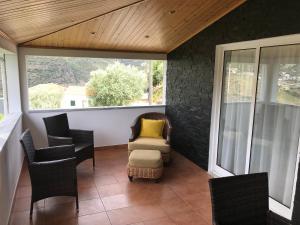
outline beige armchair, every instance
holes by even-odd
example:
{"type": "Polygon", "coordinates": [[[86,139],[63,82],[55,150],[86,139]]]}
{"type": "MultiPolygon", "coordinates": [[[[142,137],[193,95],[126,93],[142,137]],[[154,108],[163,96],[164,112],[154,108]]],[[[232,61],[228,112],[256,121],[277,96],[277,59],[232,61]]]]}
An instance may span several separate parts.
{"type": "Polygon", "coordinates": [[[139,116],[136,119],[131,127],[132,133],[128,143],[128,156],[134,150],[159,150],[161,153],[164,163],[170,163],[171,153],[170,140],[172,128],[171,124],[167,117],[164,114],[155,112],[150,112],[152,113],[146,113],[139,116]],[[163,135],[163,139],[159,138],[155,138],[139,137],[139,136],[141,129],[141,120],[142,118],[149,119],[166,120],[164,127],[162,137],[163,135]]]}

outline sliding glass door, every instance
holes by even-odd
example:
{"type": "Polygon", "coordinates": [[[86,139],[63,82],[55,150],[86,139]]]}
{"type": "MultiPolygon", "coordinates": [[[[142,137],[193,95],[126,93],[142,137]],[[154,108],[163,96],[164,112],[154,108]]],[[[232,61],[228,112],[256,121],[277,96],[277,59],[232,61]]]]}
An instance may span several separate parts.
{"type": "Polygon", "coordinates": [[[294,180],[299,142],[300,126],[300,45],[289,45],[287,46],[278,46],[261,48],[259,70],[258,88],[256,100],[253,134],[251,151],[250,172],[259,172],[263,171],[268,172],[269,176],[270,196],[275,200],[289,208],[291,207],[294,180]]]}
{"type": "Polygon", "coordinates": [[[215,176],[225,176],[261,172],[268,172],[269,179],[270,209],[290,220],[292,214],[296,177],[299,159],[300,113],[300,35],[291,40],[287,38],[283,41],[278,38],[278,45],[274,39],[259,41],[248,42],[244,44],[240,43],[218,46],[216,57],[220,57],[216,64],[216,68],[211,135],[210,160],[209,170],[215,176]],[[238,48],[243,45],[243,49],[238,48]]]}
{"type": "Polygon", "coordinates": [[[250,49],[248,50],[243,50],[225,51],[224,54],[223,79],[222,86],[222,95],[220,111],[219,132],[219,136],[217,156],[217,165],[228,172],[236,175],[245,173],[247,142],[249,134],[250,112],[251,101],[255,86],[254,87],[255,77],[254,71],[255,65],[255,49],[250,49]]]}

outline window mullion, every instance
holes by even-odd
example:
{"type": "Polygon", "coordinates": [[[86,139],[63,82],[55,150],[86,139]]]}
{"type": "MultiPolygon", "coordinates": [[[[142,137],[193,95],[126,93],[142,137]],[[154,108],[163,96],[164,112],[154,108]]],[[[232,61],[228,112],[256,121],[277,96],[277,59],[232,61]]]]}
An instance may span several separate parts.
{"type": "Polygon", "coordinates": [[[253,84],[253,91],[252,95],[251,104],[250,111],[251,109],[250,116],[249,127],[247,141],[246,162],[245,165],[245,174],[248,174],[249,172],[250,165],[251,149],[253,134],[253,130],[255,111],[256,98],[258,79],[259,67],[260,51],[260,47],[257,47],[256,49],[255,62],[255,67],[254,74],[255,78],[253,84]]]}

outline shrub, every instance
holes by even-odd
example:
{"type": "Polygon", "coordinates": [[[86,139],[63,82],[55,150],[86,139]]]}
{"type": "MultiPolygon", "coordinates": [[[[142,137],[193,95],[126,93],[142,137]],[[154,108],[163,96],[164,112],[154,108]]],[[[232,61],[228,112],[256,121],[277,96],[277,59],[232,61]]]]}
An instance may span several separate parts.
{"type": "Polygon", "coordinates": [[[118,62],[110,65],[104,70],[98,70],[91,72],[91,78],[86,86],[87,93],[86,93],[89,98],[89,104],[94,107],[99,106],[118,106],[127,105],[138,99],[142,97],[143,91],[143,81],[146,77],[145,73],[139,70],[133,66],[127,66],[118,62]]]}
{"type": "Polygon", "coordinates": [[[40,84],[29,88],[29,99],[30,109],[51,109],[60,108],[60,106],[64,91],[64,87],[61,86],[56,84],[50,83],[46,84],[40,84]]]}

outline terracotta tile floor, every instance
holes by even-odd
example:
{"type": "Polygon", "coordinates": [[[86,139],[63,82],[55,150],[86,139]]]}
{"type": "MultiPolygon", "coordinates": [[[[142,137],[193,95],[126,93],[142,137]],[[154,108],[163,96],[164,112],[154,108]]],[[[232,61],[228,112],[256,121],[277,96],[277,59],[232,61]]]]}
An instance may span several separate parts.
{"type": "Polygon", "coordinates": [[[34,205],[34,212],[32,222],[29,218],[30,199],[31,191],[29,176],[26,165],[24,165],[16,194],[15,203],[11,217],[10,225],[25,225],[30,224],[53,225],[60,224],[71,225],[75,224],[84,225],[198,225],[211,225],[211,209],[208,182],[209,177],[207,173],[185,158],[177,153],[173,153],[173,161],[171,165],[165,168],[163,177],[159,184],[149,180],[136,180],[132,183],[129,182],[126,174],[127,154],[126,149],[109,149],[96,151],[96,167],[94,171],[92,168],[91,159],[79,165],[77,170],[78,178],[79,202],[79,213],[76,213],[75,206],[75,200],[71,197],[58,197],[50,198],[40,201],[34,205]]]}

